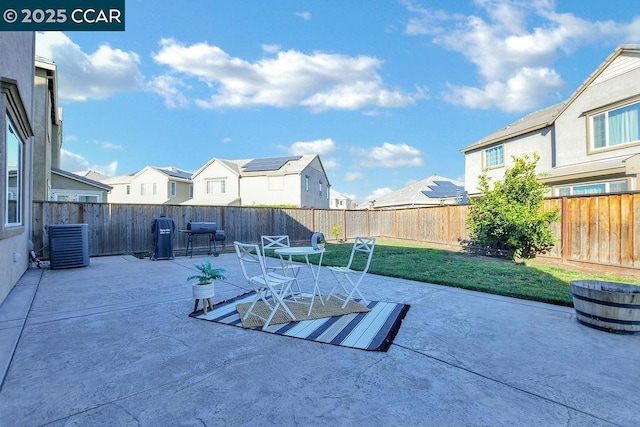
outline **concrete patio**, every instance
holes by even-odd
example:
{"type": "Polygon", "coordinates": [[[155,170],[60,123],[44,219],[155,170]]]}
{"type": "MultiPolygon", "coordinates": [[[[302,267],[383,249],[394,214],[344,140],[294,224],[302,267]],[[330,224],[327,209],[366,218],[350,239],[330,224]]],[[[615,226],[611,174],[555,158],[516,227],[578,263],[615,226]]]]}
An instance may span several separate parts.
{"type": "MultiPolygon", "coordinates": [[[[361,290],[374,300],[409,303],[411,307],[389,353],[371,352],[315,343],[188,318],[194,304],[186,277],[195,273],[193,265],[209,258],[214,266],[226,267],[228,279],[217,287],[216,301],[223,301],[247,290],[234,254],[223,254],[216,258],[203,256],[151,262],[128,256],[92,258],[90,267],[64,270],[29,269],[0,308],[0,372],[4,378],[0,395],[0,418],[2,426],[65,425],[182,425],[431,425],[470,426],[639,425],[640,336],[615,335],[588,328],[576,322],[573,309],[403,280],[370,275],[361,290]]],[[[320,272],[323,289],[331,283],[329,271],[320,272]]]]}

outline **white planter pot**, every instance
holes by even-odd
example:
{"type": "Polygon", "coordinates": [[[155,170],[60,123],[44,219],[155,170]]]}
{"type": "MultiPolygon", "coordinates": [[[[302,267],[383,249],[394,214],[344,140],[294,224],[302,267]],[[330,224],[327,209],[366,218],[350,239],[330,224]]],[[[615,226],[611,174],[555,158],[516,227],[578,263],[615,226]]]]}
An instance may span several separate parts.
{"type": "Polygon", "coordinates": [[[214,288],[214,283],[204,285],[196,284],[192,284],[192,290],[194,299],[206,299],[211,298],[215,295],[214,288]]]}

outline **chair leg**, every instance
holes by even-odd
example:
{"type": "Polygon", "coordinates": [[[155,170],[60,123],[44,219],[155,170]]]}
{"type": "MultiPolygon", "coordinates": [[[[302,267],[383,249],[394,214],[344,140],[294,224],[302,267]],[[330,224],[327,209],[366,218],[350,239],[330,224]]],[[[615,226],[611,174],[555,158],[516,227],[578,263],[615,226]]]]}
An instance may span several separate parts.
{"type": "Polygon", "coordinates": [[[368,305],[369,303],[364,297],[361,293],[358,288],[360,281],[359,281],[355,284],[350,280],[348,281],[352,283],[353,287],[351,291],[346,298],[342,307],[344,309],[349,301],[353,299],[354,292],[355,293],[357,293],[360,298],[365,305],[368,305]]]}

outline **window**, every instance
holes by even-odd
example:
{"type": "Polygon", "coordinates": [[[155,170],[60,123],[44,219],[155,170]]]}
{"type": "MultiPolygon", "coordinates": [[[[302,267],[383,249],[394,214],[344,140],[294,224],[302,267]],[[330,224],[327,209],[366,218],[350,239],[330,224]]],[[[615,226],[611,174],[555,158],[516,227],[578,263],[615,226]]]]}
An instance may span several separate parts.
{"type": "Polygon", "coordinates": [[[176,197],[177,193],[177,186],[176,182],[171,181],[170,184],[170,197],[176,197]]]}
{"type": "Polygon", "coordinates": [[[484,152],[485,168],[490,168],[504,165],[503,156],[503,145],[499,145],[486,149],[484,152]]]}
{"type": "Polygon", "coordinates": [[[102,199],[101,195],[95,194],[75,194],[63,191],[59,191],[61,192],[54,194],[55,201],[64,202],[94,203],[101,203],[102,199]]]}
{"type": "Polygon", "coordinates": [[[127,185],[126,188],[126,194],[129,195],[130,195],[130,185],[127,185]]]}
{"type": "Polygon", "coordinates": [[[193,184],[190,184],[189,187],[189,197],[192,198],[193,198],[193,184]]]}
{"type": "Polygon", "coordinates": [[[9,117],[6,115],[6,162],[5,166],[6,174],[6,198],[5,225],[18,225],[22,224],[22,202],[23,170],[22,166],[23,148],[23,143],[14,128],[9,117]]]}
{"type": "Polygon", "coordinates": [[[640,102],[629,105],[592,116],[590,121],[591,125],[591,135],[592,147],[594,150],[612,147],[638,141],[640,140],[639,116],[640,108],[640,102]]]}
{"type": "Polygon", "coordinates": [[[226,194],[226,181],[223,179],[213,179],[205,181],[206,185],[206,194],[212,195],[219,194],[226,194]]]}
{"type": "Polygon", "coordinates": [[[598,194],[628,191],[628,180],[620,180],[616,181],[584,184],[572,186],[561,187],[557,189],[557,196],[583,195],[598,194]]]}
{"type": "Polygon", "coordinates": [[[154,181],[154,183],[152,183],[152,194],[155,195],[157,194],[157,185],[154,181]]]}
{"type": "Polygon", "coordinates": [[[309,176],[307,176],[309,175],[305,176],[305,190],[308,191],[309,191],[309,176]]]}
{"type": "Polygon", "coordinates": [[[322,188],[323,186],[321,180],[319,183],[319,195],[322,196],[322,188]]]}

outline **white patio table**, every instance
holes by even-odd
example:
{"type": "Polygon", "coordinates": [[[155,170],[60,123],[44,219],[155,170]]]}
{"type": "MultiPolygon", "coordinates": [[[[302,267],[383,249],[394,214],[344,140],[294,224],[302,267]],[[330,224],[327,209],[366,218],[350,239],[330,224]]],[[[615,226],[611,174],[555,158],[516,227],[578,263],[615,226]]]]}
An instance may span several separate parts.
{"type": "Polygon", "coordinates": [[[318,279],[323,256],[325,249],[315,249],[310,246],[305,246],[303,247],[295,247],[279,248],[274,250],[275,253],[280,256],[280,258],[283,263],[287,262],[292,263],[291,256],[305,256],[305,261],[311,272],[314,283],[314,288],[309,308],[308,315],[311,314],[316,294],[323,306],[324,302],[321,295],[318,283],[318,279]],[[320,255],[315,270],[313,264],[308,257],[311,255],[320,255]]]}

